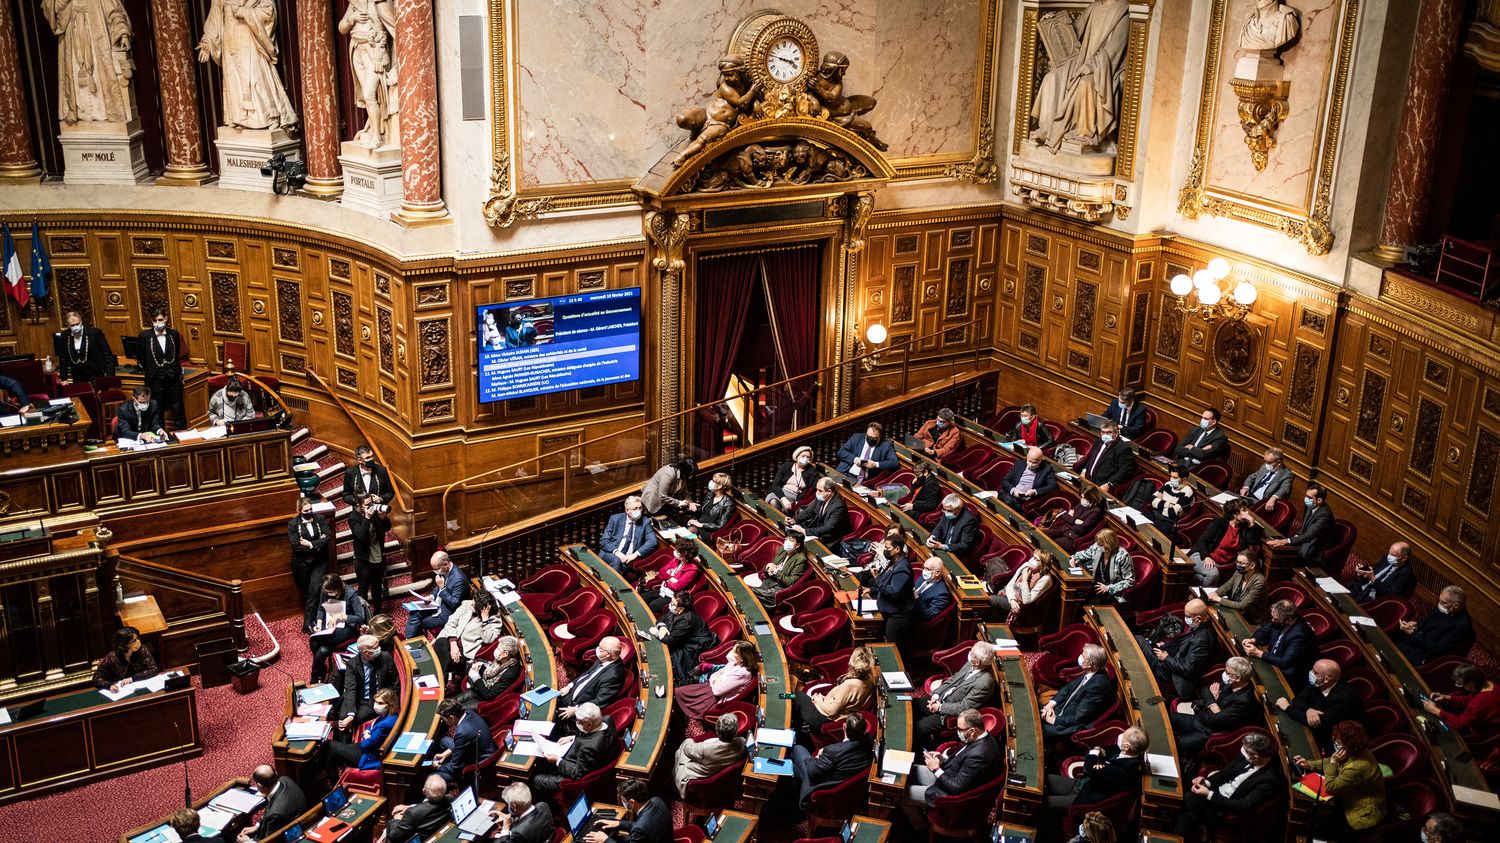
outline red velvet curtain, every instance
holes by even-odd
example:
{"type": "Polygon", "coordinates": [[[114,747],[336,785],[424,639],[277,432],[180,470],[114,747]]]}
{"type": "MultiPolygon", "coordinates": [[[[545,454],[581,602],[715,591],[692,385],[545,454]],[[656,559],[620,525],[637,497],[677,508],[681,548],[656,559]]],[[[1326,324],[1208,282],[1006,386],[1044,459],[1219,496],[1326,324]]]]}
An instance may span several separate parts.
{"type": "MultiPolygon", "coordinates": [[[[721,401],[727,389],[738,352],[753,291],[759,280],[760,269],[759,256],[754,254],[738,254],[730,256],[701,258],[695,264],[696,289],[695,294],[697,365],[694,405],[721,401]]],[[[699,412],[696,421],[696,441],[702,455],[711,455],[718,452],[714,438],[718,434],[717,415],[712,412],[699,412]]]]}
{"type": "MultiPolygon", "coordinates": [[[[812,243],[803,247],[771,251],[763,254],[767,284],[768,304],[778,331],[781,348],[780,362],[788,369],[781,377],[792,378],[816,371],[820,316],[820,284],[823,243],[812,243]]],[[[774,407],[771,436],[789,430],[792,410],[801,410],[798,419],[802,425],[811,422],[812,397],[818,384],[812,377],[791,382],[791,395],[784,389],[777,389],[775,396],[767,396],[768,404],[774,407]]]]}

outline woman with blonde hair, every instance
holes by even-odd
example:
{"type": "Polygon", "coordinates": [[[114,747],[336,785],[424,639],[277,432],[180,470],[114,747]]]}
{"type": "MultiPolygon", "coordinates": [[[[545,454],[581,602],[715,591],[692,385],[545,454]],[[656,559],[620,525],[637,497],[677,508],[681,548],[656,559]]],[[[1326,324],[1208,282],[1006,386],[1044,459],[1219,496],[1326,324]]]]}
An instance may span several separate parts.
{"type": "Polygon", "coordinates": [[[1129,553],[1123,548],[1114,530],[1105,527],[1096,534],[1094,543],[1088,549],[1072,554],[1071,563],[1089,572],[1093,578],[1092,592],[1089,596],[1089,602],[1097,604],[1111,604],[1124,601],[1123,593],[1134,584],[1135,574],[1129,553]]]}
{"type": "Polygon", "coordinates": [[[1111,822],[1107,816],[1100,812],[1094,811],[1085,815],[1076,835],[1069,839],[1069,843],[1115,843],[1116,839],[1115,831],[1111,822]]]}
{"type": "Polygon", "coordinates": [[[707,539],[715,532],[727,525],[733,516],[735,509],[734,499],[730,494],[733,490],[731,477],[726,472],[716,472],[708,482],[709,494],[699,506],[696,517],[688,520],[687,526],[699,532],[701,538],[707,539]]]}
{"type": "Polygon", "coordinates": [[[826,692],[814,691],[799,691],[793,701],[794,724],[804,731],[814,730],[833,720],[865,709],[873,697],[879,670],[873,651],[868,646],[858,646],[851,651],[848,668],[826,692]]]}

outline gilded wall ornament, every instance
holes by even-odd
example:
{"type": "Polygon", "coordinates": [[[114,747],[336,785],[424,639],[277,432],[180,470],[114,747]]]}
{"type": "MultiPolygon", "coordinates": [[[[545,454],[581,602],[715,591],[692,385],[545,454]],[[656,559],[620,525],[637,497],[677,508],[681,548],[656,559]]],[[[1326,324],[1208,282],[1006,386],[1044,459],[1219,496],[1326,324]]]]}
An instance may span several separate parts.
{"type": "Polygon", "coordinates": [[[1236,78],[1229,81],[1238,101],[1238,116],[1245,135],[1245,144],[1250,149],[1252,163],[1257,172],[1265,170],[1270,150],[1276,146],[1276,131],[1289,112],[1288,99],[1289,83],[1285,81],[1265,82],[1236,78]]]}

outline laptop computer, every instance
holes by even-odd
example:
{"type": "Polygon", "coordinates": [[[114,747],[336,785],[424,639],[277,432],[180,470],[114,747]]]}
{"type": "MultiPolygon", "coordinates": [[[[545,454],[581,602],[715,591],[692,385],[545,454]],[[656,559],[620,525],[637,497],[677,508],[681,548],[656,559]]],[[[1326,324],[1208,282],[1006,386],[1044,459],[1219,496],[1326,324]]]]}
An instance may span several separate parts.
{"type": "Polygon", "coordinates": [[[300,824],[293,823],[283,834],[283,839],[284,843],[297,843],[304,840],[304,834],[300,824]]]}
{"type": "Polygon", "coordinates": [[[486,834],[496,823],[488,814],[495,805],[490,800],[478,801],[473,785],[468,786],[451,802],[450,811],[454,822],[460,831],[468,833],[477,837],[486,834]]]}
{"type": "Polygon", "coordinates": [[[337,787],[323,798],[326,816],[334,816],[348,803],[349,795],[347,789],[343,787],[337,787]]]}
{"type": "Polygon", "coordinates": [[[586,795],[580,795],[568,810],[566,819],[567,827],[571,832],[575,840],[581,840],[585,832],[593,822],[594,818],[592,807],[586,795]]]}
{"type": "Polygon", "coordinates": [[[716,813],[708,818],[704,828],[705,837],[710,840],[714,838],[718,831],[721,825],[722,813],[716,813]]]}
{"type": "Polygon", "coordinates": [[[840,835],[843,843],[850,843],[851,840],[858,825],[852,821],[846,821],[842,826],[840,835]]]}
{"type": "Polygon", "coordinates": [[[1104,423],[1111,421],[1108,417],[1091,412],[1085,414],[1084,420],[1088,426],[1096,430],[1101,429],[1104,423]]]}

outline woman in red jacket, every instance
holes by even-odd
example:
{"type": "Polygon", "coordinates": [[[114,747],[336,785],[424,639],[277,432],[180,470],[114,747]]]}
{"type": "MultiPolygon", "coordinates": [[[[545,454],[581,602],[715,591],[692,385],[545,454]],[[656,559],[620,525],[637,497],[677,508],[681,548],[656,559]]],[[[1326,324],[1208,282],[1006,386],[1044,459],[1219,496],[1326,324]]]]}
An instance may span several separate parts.
{"type": "Polygon", "coordinates": [[[1465,663],[1454,667],[1453,684],[1461,690],[1454,694],[1433,693],[1423,704],[1424,709],[1458,731],[1464,738],[1473,738],[1476,734],[1491,735],[1500,721],[1500,689],[1476,666],[1465,663]]]}
{"type": "Polygon", "coordinates": [[[660,615],[666,610],[674,593],[693,590],[701,574],[697,544],[683,540],[674,546],[672,559],[658,571],[648,572],[643,581],[643,588],[656,588],[658,595],[649,601],[649,606],[655,614],[660,615]]]}

